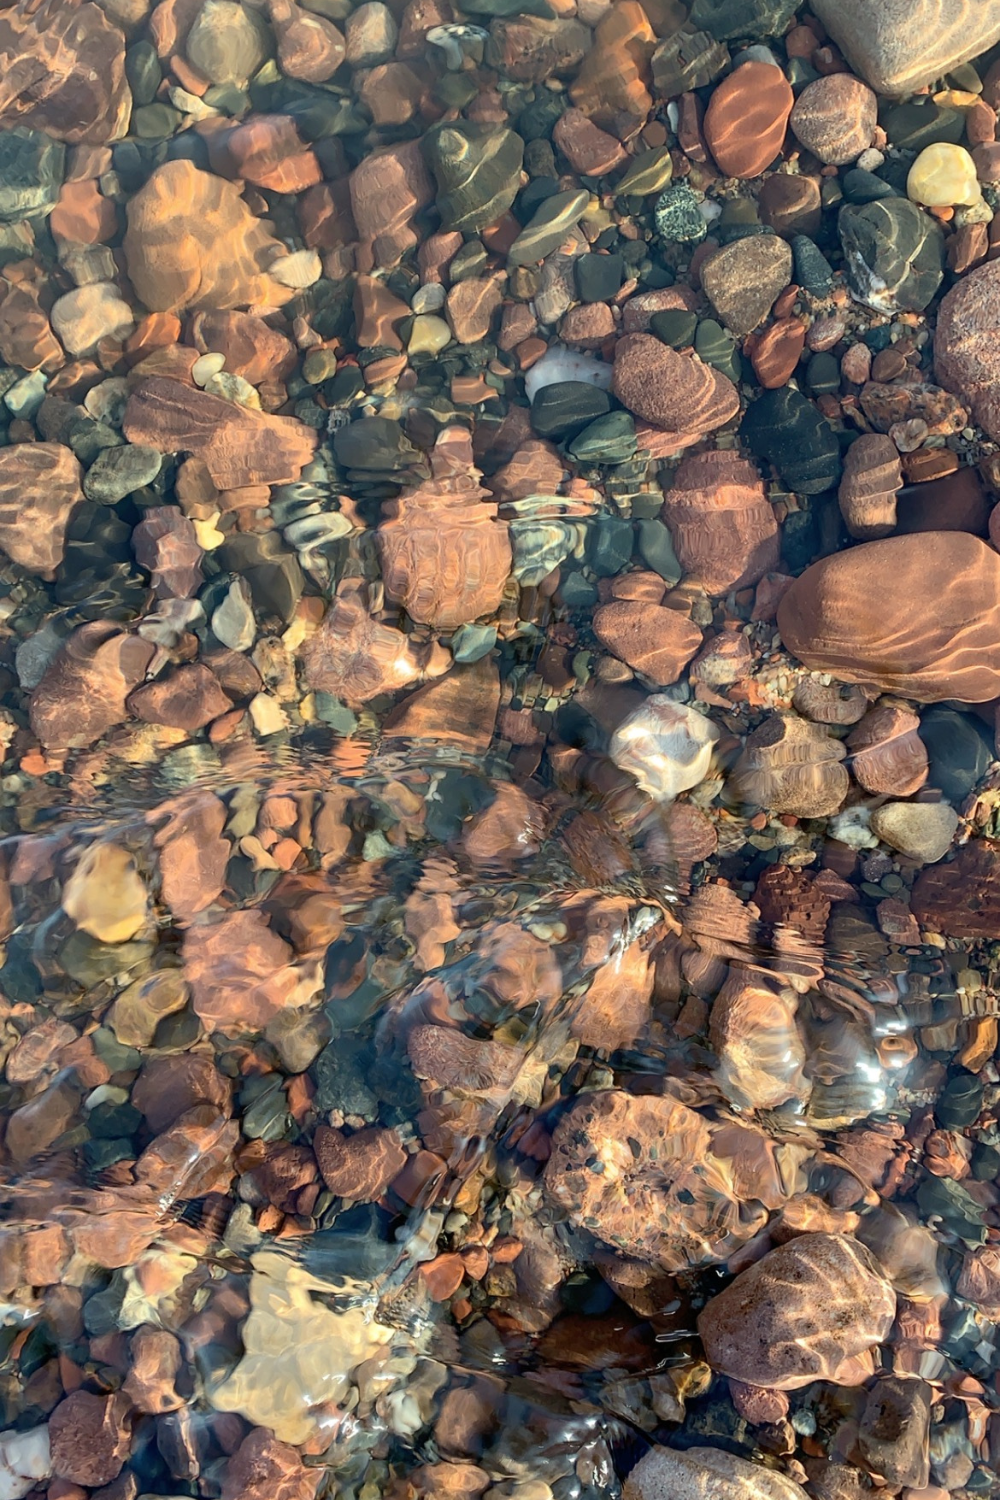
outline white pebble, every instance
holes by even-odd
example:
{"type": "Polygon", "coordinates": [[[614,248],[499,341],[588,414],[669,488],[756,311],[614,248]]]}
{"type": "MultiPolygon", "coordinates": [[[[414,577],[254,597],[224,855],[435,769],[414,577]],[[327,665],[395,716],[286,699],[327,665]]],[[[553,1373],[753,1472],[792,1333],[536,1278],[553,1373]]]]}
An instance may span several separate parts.
{"type": "Polygon", "coordinates": [[[446,293],[444,286],[440,283],[428,282],[417,289],[411,300],[411,306],[414,313],[418,314],[435,312],[445,305],[446,293]]]}
{"type": "Polygon", "coordinates": [[[48,1426],[40,1426],[27,1431],[0,1433],[0,1500],[19,1500],[34,1488],[37,1481],[47,1479],[52,1472],[48,1426]]]}
{"type": "Polygon", "coordinates": [[[548,385],[564,381],[579,381],[589,383],[606,390],[611,388],[612,366],[583,354],[555,344],[532,366],[525,376],[525,389],[529,400],[533,400],[536,394],[548,385]]]}
{"type": "Polygon", "coordinates": [[[222,372],[225,366],[225,355],[218,353],[205,353],[197,359],[191,369],[191,377],[197,386],[204,388],[212,377],[222,372]]]}
{"type": "Polygon", "coordinates": [[[280,257],[269,266],[269,275],[284,286],[299,290],[307,288],[319,280],[322,275],[322,261],[316,250],[302,249],[284,257],[280,257]]]}
{"type": "Polygon", "coordinates": [[[696,710],[676,702],[666,694],[653,694],[623,721],[612,737],[609,751],[611,758],[620,769],[633,776],[641,788],[658,801],[671,802],[682,792],[698,785],[708,775],[718,731],[711,721],[696,710]]]}

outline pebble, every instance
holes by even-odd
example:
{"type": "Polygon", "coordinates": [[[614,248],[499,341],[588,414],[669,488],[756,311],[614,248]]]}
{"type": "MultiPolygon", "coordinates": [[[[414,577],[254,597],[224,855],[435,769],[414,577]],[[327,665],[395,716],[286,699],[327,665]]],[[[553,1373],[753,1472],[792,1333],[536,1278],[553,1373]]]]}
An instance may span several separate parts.
{"type": "Polygon", "coordinates": [[[135,327],[133,311],[113,283],[101,281],[78,288],[57,299],[53,304],[50,315],[53,330],[69,354],[80,355],[92,352],[103,338],[123,340],[135,327]]]}
{"type": "Polygon", "coordinates": [[[758,209],[761,222],[783,236],[813,235],[819,230],[822,219],[822,207],[818,180],[811,176],[781,172],[776,172],[765,178],[758,199],[758,209]]]}
{"type": "Polygon", "coordinates": [[[671,181],[673,169],[672,159],[668,147],[662,146],[641,153],[633,158],[624,174],[614,185],[615,194],[626,196],[644,196],[654,193],[661,193],[671,181]]]}
{"type": "Polygon", "coordinates": [[[525,266],[544,259],[560,245],[568,231],[576,225],[590,201],[588,192],[569,189],[553,195],[542,203],[513,242],[508,253],[509,263],[515,266],[525,266]]]}
{"type": "Polygon", "coordinates": [[[958,816],[947,803],[889,802],[878,808],[872,814],[871,827],[880,839],[907,858],[921,864],[935,863],[943,857],[950,847],[958,825],[958,816]]]}
{"type": "Polygon", "coordinates": [[[671,488],[664,495],[663,516],[669,528],[684,576],[714,595],[750,586],[779,565],[780,537],[774,514],[755,466],[732,452],[711,451],[684,459],[676,470],[671,488]]]}
{"type": "Polygon", "coordinates": [[[571,108],[562,113],[553,130],[552,141],[568,160],[573,171],[585,176],[603,177],[627,160],[624,149],[619,141],[598,127],[580,110],[571,108]]]}
{"type": "Polygon", "coordinates": [[[785,240],[773,235],[758,235],[733,242],[714,253],[702,268],[701,279],[706,296],[723,322],[737,338],[742,338],[760,324],[770,311],[779,294],[790,282],[792,274],[792,252],[785,240]]]}
{"type": "Polygon", "coordinates": [[[626,1479],[623,1491],[624,1500],[805,1500],[806,1493],[799,1484],[779,1473],[751,1463],[721,1448],[695,1446],[682,1450],[661,1446],[655,1446],[648,1450],[626,1479]]]}
{"type": "Polygon", "coordinates": [[[841,474],[840,448],[835,432],[810,401],[790,385],[777,390],[767,392],[749,405],[742,420],[741,433],[753,453],[775,465],[790,488],[804,494],[818,494],[837,485],[841,474]]]}
{"type": "Polygon", "coordinates": [[[839,811],[851,787],[848,773],[842,763],[846,752],[840,742],[832,737],[826,728],[792,716],[774,714],[769,716],[747,736],[743,752],[731,770],[726,792],[735,801],[775,813],[807,818],[832,817],[839,811]]]}
{"type": "Polygon", "coordinates": [[[984,776],[993,757],[984,729],[974,717],[949,708],[933,708],[921,718],[919,734],[929,760],[929,784],[941,792],[948,801],[960,806],[984,776]]]}
{"type": "Polygon", "coordinates": [[[871,793],[903,797],[911,796],[927,781],[929,768],[928,754],[920,734],[920,718],[910,710],[890,704],[877,704],[869,710],[848,736],[847,744],[852,757],[851,772],[858,784],[871,793]]]}
{"type": "Polygon", "coordinates": [[[808,84],[799,95],[790,116],[791,129],[799,141],[823,163],[840,166],[856,160],[871,144],[877,123],[877,96],[862,81],[845,73],[836,73],[808,84]]]}
{"type": "Polygon", "coordinates": [[[963,147],[945,142],[927,146],[917,157],[907,175],[906,188],[908,197],[915,203],[929,207],[971,206],[980,202],[982,195],[975,162],[970,154],[963,147]]]}
{"type": "Polygon", "coordinates": [[[83,482],[83,490],[87,498],[106,505],[115,505],[132,493],[152,483],[160,471],[163,461],[163,455],[155,449],[139,445],[127,444],[120,447],[104,449],[88,470],[83,482]]]}
{"type": "Polygon", "coordinates": [[[609,753],[616,765],[635,779],[641,789],[659,802],[670,802],[683,792],[700,784],[709,773],[718,732],[710,720],[695,710],[675,702],[666,695],[650,695],[642,705],[622,721],[611,738],[609,753]]]}
{"type": "Polygon", "coordinates": [[[668,188],[659,195],[654,206],[654,220],[657,232],[665,241],[681,243],[697,243],[706,237],[707,223],[700,210],[700,201],[686,183],[678,183],[668,188]]]}
{"type": "Polygon", "coordinates": [[[753,61],[736,68],[713,92],[704,117],[705,139],[723,175],[744,179],[759,176],[780,153],[794,98],[790,85],[779,68],[770,64],[753,61]]]}
{"type": "Polygon", "coordinates": [[[732,382],[693,356],[679,354],[650,334],[629,334],[619,340],[616,347],[613,381],[614,394],[630,411],[664,430],[687,440],[715,429],[731,419],[739,409],[739,396],[732,382]]]}
{"type": "Polygon", "coordinates": [[[0,222],[11,223],[48,214],[58,200],[65,170],[66,149],[61,143],[38,131],[20,126],[0,131],[0,222]]]}
{"type": "Polygon", "coordinates": [[[12,560],[31,573],[51,580],[64,557],[67,527],[83,501],[80,466],[69,448],[57,443],[22,443],[0,449],[0,547],[12,560]]]}
{"type": "Polygon", "coordinates": [[[233,84],[242,88],[261,66],[267,54],[267,32],[258,13],[235,0],[204,0],[188,33],[185,48],[187,59],[202,77],[217,85],[233,84]]]}
{"type": "Polygon", "coordinates": [[[48,1429],[53,1473],[59,1478],[87,1486],[107,1485],[118,1476],[128,1455],[130,1443],[127,1419],[130,1403],[123,1394],[100,1396],[78,1389],[61,1400],[51,1415],[48,1429]]]}
{"type": "Polygon", "coordinates": [[[896,527],[896,498],[903,482],[899,456],[894,443],[887,437],[873,433],[860,435],[847,451],[838,495],[841,512],[850,535],[859,539],[872,539],[887,535],[896,527]]]}
{"type": "Polygon", "coordinates": [[[838,225],[853,296],[876,311],[890,315],[899,311],[923,311],[939,287],[943,272],[943,234],[935,220],[904,198],[890,198],[860,205],[849,205],[841,210],[838,225]]]}
{"type": "MultiPolygon", "coordinates": [[[[511,130],[459,120],[439,126],[427,132],[422,141],[423,151],[437,184],[437,206],[444,229],[475,233],[496,221],[511,207],[517,192],[524,147],[521,137],[511,130]]],[[[374,9],[385,10],[385,6],[375,5],[374,9]]]]}
{"type": "Polygon", "coordinates": [[[49,1435],[47,1425],[42,1425],[17,1431],[10,1431],[0,1436],[0,1493],[8,1500],[22,1500],[39,1482],[48,1479],[52,1474],[49,1435]]]}

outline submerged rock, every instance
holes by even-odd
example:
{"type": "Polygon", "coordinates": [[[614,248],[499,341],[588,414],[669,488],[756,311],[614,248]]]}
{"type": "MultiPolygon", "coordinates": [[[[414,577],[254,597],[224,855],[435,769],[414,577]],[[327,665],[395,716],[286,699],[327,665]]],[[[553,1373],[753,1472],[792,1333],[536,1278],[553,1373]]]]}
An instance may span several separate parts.
{"type": "Polygon", "coordinates": [[[715,743],[719,732],[706,716],[675,702],[665,694],[651,696],[621,723],[612,737],[609,752],[616,765],[634,777],[641,788],[657,801],[671,802],[682,792],[700,784],[709,773],[715,743]]]}
{"type": "Polygon", "coordinates": [[[806,1492],[799,1484],[777,1472],[749,1462],[721,1448],[695,1446],[681,1450],[662,1446],[652,1447],[631,1471],[623,1487],[623,1500],[806,1500],[806,1492]]]}

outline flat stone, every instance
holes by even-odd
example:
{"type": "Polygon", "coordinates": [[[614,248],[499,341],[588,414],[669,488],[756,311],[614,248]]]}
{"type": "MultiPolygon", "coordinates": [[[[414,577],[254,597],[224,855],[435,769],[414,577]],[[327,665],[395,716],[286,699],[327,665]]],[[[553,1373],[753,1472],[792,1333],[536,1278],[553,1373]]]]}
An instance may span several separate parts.
{"type": "Polygon", "coordinates": [[[697,1446],[681,1450],[658,1446],[651,1448],[630,1472],[623,1489],[624,1500],[805,1500],[806,1492],[800,1485],[780,1474],[744,1460],[723,1449],[697,1446]]]}
{"type": "Polygon", "coordinates": [[[909,859],[921,864],[935,863],[944,857],[951,845],[958,823],[958,816],[948,803],[890,802],[876,809],[871,818],[871,828],[882,841],[909,859]]]}
{"type": "Polygon", "coordinates": [[[65,147],[41,132],[21,127],[0,131],[0,222],[11,223],[46,214],[53,208],[58,198],[65,168],[65,147]]]}
{"type": "Polygon", "coordinates": [[[977,716],[941,706],[933,709],[921,717],[919,735],[929,759],[929,784],[941,792],[947,801],[960,805],[984,776],[994,757],[992,739],[977,716]]]}
{"type": "Polygon", "coordinates": [[[22,443],[0,449],[0,547],[11,559],[30,572],[51,580],[64,555],[66,532],[71,518],[83,502],[80,466],[69,448],[57,443],[22,443]]]}
{"type": "Polygon", "coordinates": [[[0,127],[27,127],[68,143],[102,144],[122,139],[128,128],[132,102],[125,76],[125,37],[98,5],[86,0],[81,5],[5,9],[0,19],[0,127]]]}
{"type": "Polygon", "coordinates": [[[741,433],[755,455],[774,464],[791,490],[806,494],[816,494],[836,486],[841,476],[840,447],[834,430],[809,399],[790,386],[767,392],[749,405],[742,420],[741,433]]]}
{"type": "Polygon", "coordinates": [[[59,1477],[86,1486],[108,1485],[120,1472],[129,1453],[129,1428],[126,1420],[130,1404],[123,1394],[98,1396],[79,1389],[67,1396],[57,1406],[50,1417],[49,1428],[53,1473],[59,1477]]]}
{"type": "Polygon", "coordinates": [[[598,640],[609,650],[657,687],[665,687],[677,681],[684,668],[701,645],[703,632],[681,612],[643,602],[622,600],[600,606],[594,613],[593,628],[598,640]]]}
{"type": "Polygon", "coordinates": [[[794,100],[791,87],[780,68],[770,63],[750,61],[738,67],[716,87],[709,101],[704,120],[704,134],[711,153],[723,174],[730,177],[751,178],[762,174],[780,153],[794,100]]]}
{"type": "Polygon", "coordinates": [[[929,1452],[932,1388],[923,1380],[882,1374],[869,1391],[859,1426],[858,1446],[867,1467],[890,1484],[908,1486],[920,1491],[927,1485],[930,1473],[929,1452]]]}
{"type": "Polygon", "coordinates": [[[806,86],[797,99],[790,117],[791,128],[797,139],[821,161],[827,164],[842,165],[855,160],[871,145],[877,122],[877,96],[864,83],[848,74],[838,73],[815,80],[806,86]]]}
{"type": "Polygon", "coordinates": [[[730,420],[739,410],[739,394],[731,381],[692,355],[680,354],[650,334],[634,333],[619,339],[616,347],[613,380],[613,392],[628,410],[679,438],[678,446],[684,446],[697,436],[714,430],[730,420]]]}
{"type": "Polygon", "coordinates": [[[114,725],[123,723],[128,716],[125,700],[129,692],[142,680],[155,648],[135,635],[128,635],[110,621],[98,620],[77,627],[46,671],[31,697],[30,722],[34,733],[46,748],[80,748],[92,744],[114,725]]]}
{"type": "Polygon", "coordinates": [[[422,139],[423,152],[437,183],[437,205],[443,229],[477,232],[499,219],[512,204],[518,190],[524,143],[514,131],[457,119],[428,131],[422,139]]]}
{"type": "Polygon", "coordinates": [[[233,703],[222,690],[214,674],[200,662],[178,667],[172,675],[144,685],[134,691],[128,699],[128,707],[134,715],[148,723],[163,725],[193,733],[229,710],[233,703]]]}
{"type": "Polygon", "coordinates": [[[758,327],[768,314],[781,291],[790,283],[792,274],[792,252],[786,241],[775,235],[757,235],[735,241],[717,251],[704,265],[701,272],[703,289],[724,324],[739,339],[758,327]]]}
{"type": "Polygon", "coordinates": [[[508,256],[511,265],[529,265],[542,260],[560,245],[567,233],[578,221],[589,203],[589,196],[586,192],[569,189],[555,194],[542,203],[511,246],[508,256]]]}
{"type": "Polygon", "coordinates": [[[691,25],[703,28],[719,41],[750,38],[756,41],[771,37],[781,37],[798,6],[791,0],[693,0],[688,18],[691,25]]]}
{"type": "Polygon", "coordinates": [[[959,848],[953,861],[936,864],[921,873],[914,886],[911,905],[917,920],[927,929],[950,937],[993,940],[1000,917],[1000,845],[985,839],[973,839],[959,848]]]}
{"type": "Polygon", "coordinates": [[[937,80],[957,65],[989,49],[1000,37],[1000,17],[977,0],[882,0],[876,7],[867,0],[816,0],[812,8],[857,72],[880,94],[897,95],[911,93],[923,85],[937,80]]]}
{"type": "Polygon", "coordinates": [[[87,472],[83,488],[87,498],[109,505],[115,505],[128,495],[149,484],[155,479],[162,465],[162,453],[152,448],[139,445],[126,444],[120,447],[104,449],[87,472]]]}

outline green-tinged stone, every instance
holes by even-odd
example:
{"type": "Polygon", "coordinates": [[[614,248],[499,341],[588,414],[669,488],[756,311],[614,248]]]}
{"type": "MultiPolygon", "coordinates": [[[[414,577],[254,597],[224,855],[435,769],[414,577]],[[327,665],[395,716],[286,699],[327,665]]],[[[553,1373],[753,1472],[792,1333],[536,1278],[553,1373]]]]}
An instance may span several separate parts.
{"type": "Polygon", "coordinates": [[[670,184],[672,177],[672,160],[668,146],[663,146],[643,153],[634,158],[624,174],[614,186],[613,190],[616,195],[641,197],[656,192],[661,192],[670,184]]]}
{"type": "Polygon", "coordinates": [[[735,339],[716,319],[703,319],[698,322],[694,340],[695,351],[702,360],[735,382],[740,379],[741,371],[739,348],[735,339]]]}
{"type": "Polygon", "coordinates": [[[540,436],[557,440],[575,437],[586,425],[610,412],[610,399],[607,393],[588,382],[576,381],[564,381],[550,384],[538,392],[532,404],[531,413],[532,426],[540,436]]]}
{"type": "Polygon", "coordinates": [[[997,1146],[984,1143],[980,1143],[973,1150],[971,1161],[972,1177],[978,1181],[994,1181],[1000,1174],[1000,1150],[997,1146]]]}
{"type": "Polygon", "coordinates": [[[799,0],[692,0],[689,16],[689,24],[703,28],[718,40],[747,39],[758,41],[782,35],[799,5],[799,0]]]}
{"type": "Polygon", "coordinates": [[[164,456],[155,449],[142,445],[127,444],[122,446],[105,448],[97,457],[84,478],[83,489],[88,499],[107,505],[115,505],[132,493],[153,482],[159,473],[164,456]]]}
{"type": "Polygon", "coordinates": [[[137,108],[132,113],[131,128],[135,135],[141,139],[156,141],[166,140],[177,130],[183,118],[180,111],[167,104],[159,102],[137,108]]]}
{"type": "Polygon", "coordinates": [[[517,118],[517,131],[525,142],[548,140],[555,124],[564,111],[564,104],[561,96],[542,90],[542,97],[528,104],[520,112],[517,118]]]}
{"type": "Polygon", "coordinates": [[[400,423],[393,419],[375,415],[359,420],[337,430],[333,439],[334,454],[338,463],[346,468],[382,472],[392,472],[407,467],[417,456],[417,452],[404,434],[400,423]]]}
{"type": "MultiPolygon", "coordinates": [[[[314,1065],[316,1087],[315,1104],[317,1111],[324,1113],[338,1109],[346,1115],[356,1115],[371,1123],[376,1118],[378,1099],[367,1083],[375,1060],[371,1045],[354,1036],[341,1035],[320,1053],[314,1065]]],[[[339,1028],[338,1014],[340,1001],[331,1001],[326,1012],[333,1026],[339,1028]]]]}
{"type": "Polygon", "coordinates": [[[143,1115],[129,1103],[116,1104],[103,1103],[90,1110],[87,1116],[87,1123],[92,1137],[96,1139],[108,1139],[135,1135],[141,1127],[143,1115]]]}
{"type": "Polygon", "coordinates": [[[874,173],[858,168],[853,168],[845,173],[842,180],[843,195],[850,204],[863,204],[900,196],[896,189],[883,178],[874,173]]]}
{"type": "MultiPolygon", "coordinates": [[[[597,577],[612,577],[623,571],[631,559],[634,540],[632,524],[623,518],[603,515],[596,518],[588,529],[586,548],[587,559],[597,577]]],[[[608,421],[625,413],[616,413],[602,421],[608,421]]]]}
{"type": "Polygon", "coordinates": [[[37,131],[22,126],[0,132],[0,221],[12,222],[47,214],[55,204],[63,180],[66,150],[64,145],[37,131]]]}
{"type": "Polygon", "coordinates": [[[302,371],[304,379],[311,385],[319,385],[328,380],[332,380],[337,371],[337,357],[335,351],[328,349],[312,349],[305,356],[302,371]]]}
{"type": "Polygon", "coordinates": [[[925,103],[910,102],[897,105],[886,113],[883,124],[891,147],[919,152],[931,144],[944,142],[958,144],[962,141],[965,127],[965,112],[952,107],[940,107],[928,99],[925,103]]]}
{"type": "Polygon", "coordinates": [[[841,380],[839,362],[830,352],[824,351],[815,354],[811,357],[806,368],[805,380],[814,395],[839,393],[841,380]]]}
{"type": "Polygon", "coordinates": [[[700,211],[699,200],[686,184],[680,183],[671,186],[659,196],[654,206],[653,214],[656,231],[666,241],[684,243],[697,243],[707,235],[707,224],[700,211]]]}
{"type": "Polygon", "coordinates": [[[602,255],[587,253],[576,258],[574,265],[578,293],[581,301],[588,303],[606,302],[616,295],[620,288],[624,277],[625,261],[621,255],[602,255]]]}
{"type": "Polygon", "coordinates": [[[835,431],[808,398],[789,385],[777,390],[766,391],[748,407],[741,424],[741,435],[755,455],[772,463],[792,491],[809,495],[821,493],[838,485],[841,473],[840,447],[835,431]]]}
{"type": "Polygon", "coordinates": [[[983,1210],[969,1192],[959,1183],[951,1179],[927,1175],[921,1183],[916,1194],[917,1204],[923,1216],[937,1215],[944,1219],[951,1230],[967,1243],[977,1245],[984,1243],[986,1239],[986,1230],[982,1222],[983,1210]]]}
{"type": "Polygon", "coordinates": [[[934,1115],[939,1124],[946,1129],[960,1130],[972,1124],[980,1114],[983,1104],[984,1086],[976,1076],[970,1073],[961,1073],[950,1078],[934,1105],[934,1115]]]}
{"type": "Polygon", "coordinates": [[[725,70],[730,60],[729,49],[709,32],[690,25],[685,25],[661,41],[652,55],[651,66],[655,93],[660,98],[668,100],[702,87],[713,81],[725,70]]]}
{"type": "Polygon", "coordinates": [[[333,695],[318,691],[315,695],[315,704],[317,717],[337,733],[346,736],[353,734],[358,726],[358,719],[354,712],[333,695]]]}
{"type": "Polygon", "coordinates": [[[461,248],[450,263],[448,269],[449,279],[452,285],[460,281],[475,278],[484,270],[487,259],[486,249],[478,239],[473,239],[461,248]]]}
{"type": "Polygon", "coordinates": [[[525,143],[524,169],[531,178],[556,178],[557,172],[554,151],[550,141],[546,139],[535,139],[525,143]]]}
{"type": "Polygon", "coordinates": [[[439,78],[434,87],[434,92],[438,101],[447,108],[460,110],[470,103],[477,96],[478,90],[474,77],[468,73],[459,73],[447,72],[439,78]]]}
{"type": "Polygon", "coordinates": [[[15,382],[6,392],[3,399],[7,408],[12,415],[30,420],[37,413],[44,399],[49,377],[41,370],[37,370],[15,382]]]}
{"type": "Polygon", "coordinates": [[[547,0],[463,0],[462,9],[472,14],[485,15],[493,17],[506,17],[520,15],[536,16],[546,20],[554,19],[554,13],[547,0]]]}
{"type": "Polygon", "coordinates": [[[511,206],[518,191],[523,155],[523,140],[512,130],[457,119],[434,127],[423,136],[422,149],[437,183],[437,206],[444,229],[476,232],[497,220],[511,206]]]}
{"type": "Polygon", "coordinates": [[[102,1172],[119,1161],[135,1160],[136,1150],[135,1143],[127,1138],[109,1138],[105,1139],[91,1139],[83,1145],[83,1155],[89,1169],[94,1172],[102,1172]]]}
{"type": "Polygon", "coordinates": [[[88,989],[110,979],[117,974],[124,974],[141,965],[148,965],[154,951],[152,943],[138,941],[110,944],[101,943],[78,928],[61,947],[58,960],[65,972],[80,985],[88,989]]]}
{"type": "Polygon", "coordinates": [[[529,265],[541,260],[557,248],[571,228],[575,226],[590,201],[590,196],[585,190],[569,190],[551,195],[537,209],[529,222],[517,237],[509,252],[509,262],[514,265],[529,265]]]}
{"type": "Polygon", "coordinates": [[[108,1027],[100,1026],[90,1036],[96,1054],[112,1074],[117,1073],[134,1071],[139,1068],[141,1061],[141,1054],[138,1049],[120,1043],[108,1027]]]}
{"type": "Polygon", "coordinates": [[[140,40],[128,48],[125,57],[125,71],[132,95],[134,106],[138,107],[152,104],[163,77],[162,69],[155,47],[148,40],[140,40]]]}
{"type": "Polygon", "coordinates": [[[619,411],[610,413],[591,423],[567,445],[567,451],[577,462],[599,464],[618,464],[626,462],[634,456],[636,451],[636,441],[634,420],[628,412],[619,411]]]}
{"type": "Polygon", "coordinates": [[[645,563],[671,586],[680,582],[682,570],[676,555],[671,534],[665,523],[658,519],[644,519],[639,522],[639,552],[645,563]]]}
{"type": "Polygon", "coordinates": [[[796,96],[810,83],[815,81],[820,75],[805,58],[795,57],[789,59],[785,69],[786,76],[796,96]]]}
{"type": "Polygon", "coordinates": [[[690,347],[693,343],[698,323],[697,314],[683,309],[667,309],[653,313],[650,319],[650,330],[665,343],[676,349],[690,347]]]}
{"type": "Polygon", "coordinates": [[[484,658],[495,647],[497,636],[497,627],[493,625],[479,625],[472,623],[466,623],[459,627],[452,638],[451,647],[454,659],[458,663],[474,663],[484,658]]]}
{"type": "Polygon", "coordinates": [[[583,609],[588,608],[597,602],[598,594],[596,587],[581,572],[572,572],[565,575],[560,584],[560,596],[568,609],[583,609]]]}
{"type": "Polygon", "coordinates": [[[833,270],[828,260],[810,238],[804,235],[795,235],[792,241],[794,275],[796,283],[813,296],[822,297],[828,293],[832,285],[833,270]]]}
{"type": "Polygon", "coordinates": [[[247,1138],[274,1141],[282,1139],[287,1133],[290,1121],[287,1099],[280,1076],[266,1075],[262,1078],[252,1079],[244,1090],[244,1096],[251,1095],[252,1101],[243,1114],[241,1125],[242,1132],[247,1138]]]}
{"type": "Polygon", "coordinates": [[[902,310],[920,312],[929,304],[943,279],[944,237],[939,223],[907,199],[893,198],[858,206],[848,205],[841,209],[838,226],[852,292],[857,299],[878,312],[889,314],[902,310]]]}

